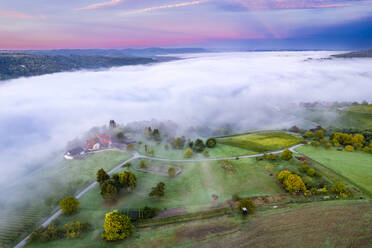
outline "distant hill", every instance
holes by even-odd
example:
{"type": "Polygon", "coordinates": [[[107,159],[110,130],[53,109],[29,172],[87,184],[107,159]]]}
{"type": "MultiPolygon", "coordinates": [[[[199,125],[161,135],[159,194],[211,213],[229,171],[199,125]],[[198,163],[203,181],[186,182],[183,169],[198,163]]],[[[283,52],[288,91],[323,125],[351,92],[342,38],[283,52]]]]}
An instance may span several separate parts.
{"type": "MultiPolygon", "coordinates": [[[[89,56],[113,56],[117,57],[118,56],[123,57],[121,56],[130,57],[152,57],[160,55],[174,54],[191,53],[204,53],[209,51],[201,48],[146,48],[144,49],[120,49],[122,50],[114,49],[71,49],[49,50],[32,50],[16,51],[26,54],[48,55],[53,56],[57,55],[68,56],[72,55],[89,56]]],[[[12,52],[11,50],[7,52],[12,52]]]]}
{"type": "Polygon", "coordinates": [[[351,52],[342,54],[331,55],[331,57],[340,58],[372,58],[372,49],[368,50],[362,51],[351,52]]]}
{"type": "Polygon", "coordinates": [[[70,55],[66,56],[58,55],[47,55],[27,54],[21,53],[0,53],[0,80],[6,80],[20,77],[35,76],[58,72],[71,71],[85,69],[92,69],[107,68],[115,66],[146,64],[161,61],[154,58],[136,57],[123,57],[101,56],[92,56],[70,55]]]}

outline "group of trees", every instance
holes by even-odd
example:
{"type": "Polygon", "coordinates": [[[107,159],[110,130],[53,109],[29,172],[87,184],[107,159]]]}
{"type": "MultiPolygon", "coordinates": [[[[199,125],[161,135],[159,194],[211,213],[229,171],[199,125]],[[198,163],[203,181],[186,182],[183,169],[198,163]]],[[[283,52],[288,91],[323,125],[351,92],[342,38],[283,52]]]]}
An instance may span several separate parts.
{"type": "Polygon", "coordinates": [[[156,141],[161,141],[161,137],[159,129],[154,129],[153,131],[151,127],[145,127],[144,130],[144,135],[147,139],[151,140],[152,139],[156,141]]]}
{"type": "Polygon", "coordinates": [[[279,181],[284,187],[288,192],[297,192],[301,191],[305,192],[307,190],[305,185],[302,179],[299,175],[295,174],[288,170],[284,170],[279,173],[277,178],[278,178],[279,181]]]}
{"type": "Polygon", "coordinates": [[[136,177],[132,172],[128,171],[123,171],[122,173],[118,174],[119,173],[114,174],[110,177],[103,169],[99,169],[97,173],[97,181],[100,185],[101,189],[101,194],[104,199],[108,200],[112,200],[116,198],[121,189],[125,189],[129,192],[135,188],[137,182],[136,177]]]}
{"type": "Polygon", "coordinates": [[[359,149],[363,147],[365,143],[365,139],[363,135],[361,134],[357,134],[351,135],[353,134],[339,133],[333,133],[331,136],[332,143],[336,146],[337,146],[341,145],[346,147],[347,146],[349,145],[355,148],[355,149],[359,149]]]}
{"type": "Polygon", "coordinates": [[[184,136],[180,137],[174,138],[171,140],[171,144],[173,149],[183,149],[185,145],[186,140],[184,136]]]}
{"type": "Polygon", "coordinates": [[[47,242],[59,239],[66,238],[77,238],[81,237],[85,233],[90,230],[91,226],[89,223],[75,222],[70,222],[65,224],[62,228],[57,226],[53,224],[51,224],[46,227],[41,227],[35,231],[31,233],[31,234],[28,240],[29,243],[36,242],[47,242]]]}

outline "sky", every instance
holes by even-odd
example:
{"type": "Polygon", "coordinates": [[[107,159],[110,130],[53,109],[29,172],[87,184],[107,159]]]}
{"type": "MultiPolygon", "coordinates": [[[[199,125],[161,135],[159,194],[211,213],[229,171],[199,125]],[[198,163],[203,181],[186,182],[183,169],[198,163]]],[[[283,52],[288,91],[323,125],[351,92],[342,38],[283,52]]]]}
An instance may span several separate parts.
{"type": "Polygon", "coordinates": [[[184,47],[257,49],[355,49],[372,47],[372,1],[360,0],[62,0],[1,0],[0,5],[0,49],[18,49],[107,48],[184,47]]]}

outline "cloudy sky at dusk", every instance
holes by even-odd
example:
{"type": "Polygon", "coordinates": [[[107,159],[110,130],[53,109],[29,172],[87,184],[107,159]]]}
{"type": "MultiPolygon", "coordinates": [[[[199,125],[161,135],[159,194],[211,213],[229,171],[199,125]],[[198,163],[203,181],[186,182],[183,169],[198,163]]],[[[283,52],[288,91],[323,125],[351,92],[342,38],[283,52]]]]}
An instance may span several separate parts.
{"type": "Polygon", "coordinates": [[[165,47],[186,47],[243,48],[260,49],[270,48],[329,49],[352,49],[372,47],[372,1],[346,0],[62,0],[1,0],[0,5],[0,49],[44,49],[67,48],[116,48],[160,46],[165,47]]]}

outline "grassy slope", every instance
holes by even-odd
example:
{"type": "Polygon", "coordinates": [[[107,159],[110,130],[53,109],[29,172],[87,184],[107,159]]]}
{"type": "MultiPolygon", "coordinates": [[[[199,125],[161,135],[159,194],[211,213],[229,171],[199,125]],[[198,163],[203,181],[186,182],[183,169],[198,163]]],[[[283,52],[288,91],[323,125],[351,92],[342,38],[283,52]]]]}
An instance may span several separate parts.
{"type": "MultiPolygon", "coordinates": [[[[185,149],[171,149],[173,148],[165,149],[164,147],[165,143],[158,144],[155,142],[150,141],[146,141],[141,145],[137,145],[139,154],[150,155],[145,152],[144,144],[148,144],[148,149],[154,150],[154,157],[174,159],[184,159],[184,155],[185,149]]],[[[209,149],[211,148],[206,148],[210,155],[210,157],[216,158],[220,158],[234,156],[251,155],[257,153],[243,148],[222,144],[217,144],[215,148],[209,149]]],[[[202,154],[194,154],[192,158],[204,158],[202,154]]]]}
{"type": "Polygon", "coordinates": [[[372,172],[372,155],[361,151],[350,152],[344,151],[338,151],[333,148],[329,150],[319,147],[320,148],[315,148],[311,146],[302,146],[296,150],[315,160],[328,167],[340,174],[346,177],[356,184],[361,186],[367,190],[372,193],[372,182],[371,178],[372,172]]]}
{"type": "Polygon", "coordinates": [[[138,182],[138,186],[133,192],[122,197],[115,206],[107,206],[101,198],[98,186],[81,198],[81,209],[78,214],[70,217],[62,217],[57,220],[61,223],[69,221],[87,221],[94,225],[95,230],[81,240],[81,246],[76,242],[66,240],[50,243],[44,245],[38,244],[29,245],[29,247],[67,247],[74,244],[72,247],[102,247],[99,235],[103,230],[103,224],[105,213],[114,209],[119,209],[143,207],[147,205],[154,207],[167,208],[185,207],[189,211],[198,211],[214,204],[222,203],[226,200],[231,199],[231,194],[238,193],[243,196],[266,195],[280,194],[282,191],[264,169],[252,159],[246,159],[233,162],[237,171],[225,173],[218,162],[176,164],[184,170],[181,175],[175,178],[164,177],[156,175],[143,173],[134,171],[137,176],[138,182]],[[160,181],[166,182],[166,190],[164,198],[159,200],[148,197],[148,194],[153,186],[160,181]],[[219,198],[216,202],[212,198],[212,194],[218,194],[219,198]]]}
{"type": "Polygon", "coordinates": [[[296,204],[286,208],[259,212],[245,220],[238,217],[222,217],[191,222],[186,225],[182,223],[178,224],[153,228],[140,229],[124,242],[112,243],[106,243],[99,241],[99,232],[92,232],[83,239],[54,242],[29,246],[30,247],[52,247],[56,248],[69,247],[191,247],[213,248],[218,247],[369,247],[372,242],[372,206],[370,202],[343,201],[321,202],[300,205],[296,204]]]}
{"type": "Polygon", "coordinates": [[[218,139],[218,143],[238,147],[249,150],[257,152],[261,152],[278,150],[287,147],[291,146],[299,142],[301,140],[297,137],[283,132],[266,132],[268,133],[263,133],[234,137],[218,139]]]}

